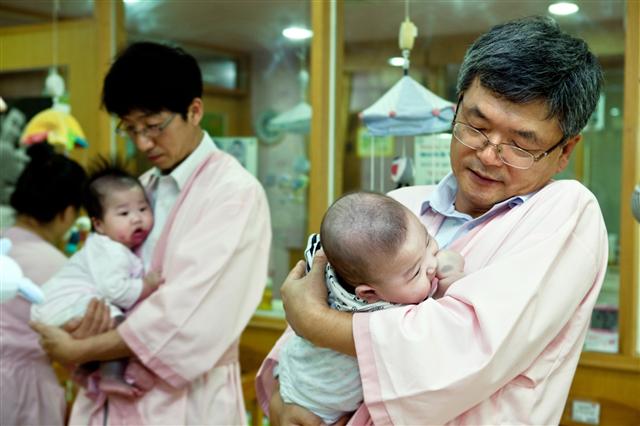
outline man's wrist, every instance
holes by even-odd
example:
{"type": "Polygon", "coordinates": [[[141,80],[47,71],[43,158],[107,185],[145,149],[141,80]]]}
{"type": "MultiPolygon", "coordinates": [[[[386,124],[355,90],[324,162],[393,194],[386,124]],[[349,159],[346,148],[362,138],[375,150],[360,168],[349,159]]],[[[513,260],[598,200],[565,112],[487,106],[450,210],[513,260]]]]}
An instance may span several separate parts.
{"type": "Polygon", "coordinates": [[[90,343],[91,338],[89,337],[87,338],[79,339],[74,341],[73,349],[74,357],[74,363],[79,364],[83,364],[93,360],[91,352],[92,345],[90,343]]]}
{"type": "Polygon", "coordinates": [[[331,308],[326,304],[315,304],[306,312],[309,314],[304,317],[303,324],[303,330],[301,330],[304,337],[316,345],[321,346],[327,320],[333,312],[331,308]]]}
{"type": "Polygon", "coordinates": [[[137,302],[143,300],[152,293],[155,288],[149,283],[145,280],[143,278],[142,282],[142,286],[140,294],[138,297],[137,302]]]}

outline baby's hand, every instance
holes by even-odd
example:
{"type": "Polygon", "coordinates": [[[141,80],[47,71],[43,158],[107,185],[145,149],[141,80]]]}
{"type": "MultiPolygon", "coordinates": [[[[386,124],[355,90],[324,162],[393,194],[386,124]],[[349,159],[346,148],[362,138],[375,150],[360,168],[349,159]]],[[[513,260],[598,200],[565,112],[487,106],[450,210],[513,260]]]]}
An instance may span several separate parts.
{"type": "Polygon", "coordinates": [[[439,280],[437,295],[443,295],[451,284],[464,276],[464,258],[457,252],[449,250],[441,250],[435,255],[438,261],[438,265],[436,275],[439,280]]]}
{"type": "Polygon", "coordinates": [[[143,277],[143,286],[141,294],[139,300],[143,299],[150,295],[154,291],[158,288],[157,287],[165,282],[164,277],[163,279],[159,271],[151,271],[143,277]]]}

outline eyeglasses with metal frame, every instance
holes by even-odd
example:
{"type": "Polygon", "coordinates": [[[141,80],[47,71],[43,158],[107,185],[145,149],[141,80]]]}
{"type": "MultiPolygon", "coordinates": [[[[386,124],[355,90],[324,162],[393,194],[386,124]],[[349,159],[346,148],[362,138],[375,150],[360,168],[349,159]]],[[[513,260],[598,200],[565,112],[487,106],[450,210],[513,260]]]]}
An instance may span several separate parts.
{"type": "Polygon", "coordinates": [[[456,121],[458,110],[463,97],[460,97],[453,120],[453,128],[452,132],[455,139],[466,147],[476,150],[483,150],[489,145],[496,150],[498,156],[505,165],[519,169],[529,169],[535,163],[546,157],[557,148],[561,146],[566,140],[565,136],[550,148],[541,153],[536,154],[512,144],[500,143],[496,144],[490,141],[488,137],[481,131],[468,124],[456,121]]]}
{"type": "Polygon", "coordinates": [[[137,130],[132,126],[123,127],[123,123],[118,124],[115,130],[118,135],[124,138],[128,137],[133,140],[138,136],[142,136],[146,138],[154,138],[159,136],[170,124],[177,114],[174,113],[168,117],[165,121],[159,124],[151,125],[146,126],[139,130],[137,130]]]}

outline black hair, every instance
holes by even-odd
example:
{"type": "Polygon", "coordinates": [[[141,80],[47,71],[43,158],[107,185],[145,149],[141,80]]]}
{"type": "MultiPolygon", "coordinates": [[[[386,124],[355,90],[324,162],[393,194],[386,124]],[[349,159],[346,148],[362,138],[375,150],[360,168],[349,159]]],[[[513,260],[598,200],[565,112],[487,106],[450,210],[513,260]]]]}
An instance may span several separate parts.
{"type": "Polygon", "coordinates": [[[479,37],[467,51],[458,76],[457,91],[459,97],[478,78],[481,86],[514,103],[526,103],[539,100],[545,101],[548,108],[548,118],[557,117],[565,139],[579,134],[586,125],[598,101],[603,79],[601,67],[585,42],[562,31],[554,20],[548,17],[527,17],[495,26],[488,32],[479,37]]]}
{"type": "Polygon", "coordinates": [[[123,117],[136,110],[152,113],[158,113],[166,110],[181,114],[183,119],[187,119],[188,107],[195,98],[201,98],[203,91],[202,74],[195,58],[180,48],[152,42],[135,42],[119,53],[104,79],[102,95],[102,103],[108,112],[123,117]]]}
{"type": "Polygon", "coordinates": [[[124,165],[117,160],[108,160],[103,157],[98,157],[91,165],[84,192],[83,203],[85,209],[90,218],[103,219],[105,211],[104,200],[108,193],[114,190],[123,189],[128,189],[137,186],[146,194],[142,185],[138,179],[127,171],[124,165]]]}
{"type": "Polygon", "coordinates": [[[80,209],[82,201],[82,193],[86,178],[86,174],[83,168],[75,161],[61,154],[56,153],[51,145],[44,142],[30,146],[27,150],[30,160],[22,172],[16,183],[15,189],[10,198],[10,204],[17,213],[28,216],[43,224],[49,223],[70,206],[80,209]]]}
{"type": "Polygon", "coordinates": [[[394,258],[407,238],[410,211],[395,199],[380,193],[361,191],[344,194],[332,204],[324,215],[321,225],[321,242],[328,260],[338,275],[349,284],[356,286],[363,282],[372,281],[374,277],[369,276],[369,268],[371,262],[381,258],[394,258]]]}

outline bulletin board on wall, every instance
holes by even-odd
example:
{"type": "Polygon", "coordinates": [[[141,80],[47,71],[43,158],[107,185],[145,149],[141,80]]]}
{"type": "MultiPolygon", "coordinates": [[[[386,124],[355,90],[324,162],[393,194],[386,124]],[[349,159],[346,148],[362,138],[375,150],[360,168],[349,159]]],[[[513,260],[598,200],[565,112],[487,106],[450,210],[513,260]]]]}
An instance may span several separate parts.
{"type": "Polygon", "coordinates": [[[258,142],[256,137],[214,137],[213,139],[216,146],[220,149],[228,153],[238,160],[239,163],[253,175],[257,177],[258,173],[257,167],[258,161],[258,142]]]}
{"type": "Polygon", "coordinates": [[[415,138],[414,153],[414,185],[436,185],[451,171],[450,158],[450,144],[452,139],[452,135],[448,133],[418,136],[415,138]]]}

